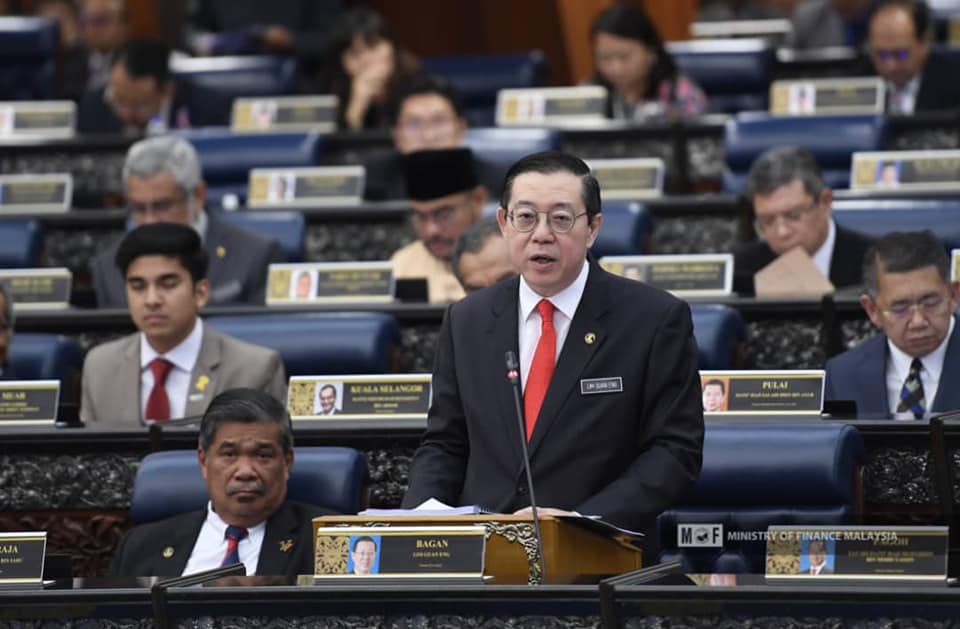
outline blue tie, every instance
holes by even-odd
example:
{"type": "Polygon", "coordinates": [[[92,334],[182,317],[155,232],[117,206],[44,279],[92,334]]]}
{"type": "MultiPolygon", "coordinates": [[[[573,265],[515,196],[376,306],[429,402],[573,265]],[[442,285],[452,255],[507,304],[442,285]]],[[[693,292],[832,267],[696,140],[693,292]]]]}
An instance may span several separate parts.
{"type": "Polygon", "coordinates": [[[226,553],[222,562],[221,567],[240,563],[238,548],[239,542],[243,539],[247,537],[248,533],[247,529],[231,525],[227,527],[225,534],[225,538],[228,542],[226,553]]]}
{"type": "Polygon", "coordinates": [[[897,412],[912,412],[915,418],[922,419],[925,411],[925,397],[920,374],[922,368],[922,363],[919,358],[914,358],[911,364],[908,375],[901,390],[900,397],[900,401],[897,407],[897,412]]]}

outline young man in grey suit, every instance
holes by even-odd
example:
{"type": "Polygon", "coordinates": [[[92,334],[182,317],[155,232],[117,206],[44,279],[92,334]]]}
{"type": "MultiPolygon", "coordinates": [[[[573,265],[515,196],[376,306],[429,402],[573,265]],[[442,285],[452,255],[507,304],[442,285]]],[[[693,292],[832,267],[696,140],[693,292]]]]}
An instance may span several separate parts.
{"type": "Polygon", "coordinates": [[[84,422],[120,426],[139,426],[147,420],[159,421],[202,414],[216,394],[227,389],[242,386],[261,390],[281,400],[285,400],[286,378],[280,356],[274,351],[225,336],[203,322],[197,312],[208,302],[209,282],[206,278],[207,255],[195,230],[182,225],[160,223],[136,228],[125,237],[118,248],[115,262],[126,281],[126,291],[131,317],[140,332],[98,346],[87,354],[83,369],[81,418],[84,422]]]}
{"type": "MultiPolygon", "coordinates": [[[[206,188],[198,155],[192,145],[182,138],[165,136],[146,139],[131,146],[127,154],[123,172],[130,221],[133,226],[164,222],[186,225],[196,229],[210,255],[209,277],[210,289],[209,301],[213,304],[245,303],[263,305],[269,263],[280,261],[280,250],[277,241],[232,225],[205,210],[206,188]]],[[[126,305],[124,281],[114,265],[119,240],[94,258],[91,270],[99,307],[119,308],[126,305]]]]}

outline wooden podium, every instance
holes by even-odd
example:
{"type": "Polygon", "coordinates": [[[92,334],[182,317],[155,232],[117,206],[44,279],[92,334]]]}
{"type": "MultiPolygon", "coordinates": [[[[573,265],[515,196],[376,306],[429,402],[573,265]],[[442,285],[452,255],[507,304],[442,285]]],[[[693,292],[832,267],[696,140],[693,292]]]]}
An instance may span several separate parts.
{"type": "MultiPolygon", "coordinates": [[[[485,525],[487,537],[484,560],[484,574],[494,577],[493,584],[535,584],[541,582],[540,567],[537,558],[536,541],[531,517],[511,515],[423,516],[324,516],[313,519],[315,550],[318,531],[325,527],[348,526],[418,526],[485,525]]],[[[624,540],[603,535],[551,516],[540,517],[548,584],[594,583],[605,577],[639,569],[642,565],[641,551],[624,540]]]]}

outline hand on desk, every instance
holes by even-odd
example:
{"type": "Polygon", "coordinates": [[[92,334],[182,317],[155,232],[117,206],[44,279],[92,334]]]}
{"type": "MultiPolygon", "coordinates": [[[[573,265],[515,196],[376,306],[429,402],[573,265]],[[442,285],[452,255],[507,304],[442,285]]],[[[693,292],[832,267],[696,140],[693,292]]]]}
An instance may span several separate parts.
{"type": "MultiPolygon", "coordinates": [[[[553,516],[579,516],[576,512],[561,509],[546,507],[538,507],[537,510],[538,516],[542,516],[546,515],[553,516]]],[[[532,515],[532,507],[527,507],[516,511],[515,510],[514,515],[532,515]]]]}

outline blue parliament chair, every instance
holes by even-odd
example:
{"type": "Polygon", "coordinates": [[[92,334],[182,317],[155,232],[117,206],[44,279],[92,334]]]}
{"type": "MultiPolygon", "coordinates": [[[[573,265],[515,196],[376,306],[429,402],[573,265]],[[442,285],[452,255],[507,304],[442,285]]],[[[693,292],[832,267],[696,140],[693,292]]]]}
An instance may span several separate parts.
{"type": "MultiPolygon", "coordinates": [[[[287,488],[288,499],[321,507],[343,514],[355,514],[366,506],[366,496],[369,474],[366,458],[362,453],[352,448],[336,447],[297,447],[295,451],[294,462],[287,488]]],[[[156,521],[179,514],[203,509],[210,498],[199,467],[196,450],[173,450],[149,454],[140,463],[134,481],[130,510],[131,522],[136,525],[156,521]]]]}
{"type": "Polygon", "coordinates": [[[879,237],[894,231],[911,231],[930,229],[943,241],[946,249],[960,248],[960,199],[947,197],[935,199],[928,198],[914,199],[903,198],[889,199],[835,199],[833,205],[833,216],[837,224],[870,236],[879,237]]]}
{"type": "Polygon", "coordinates": [[[768,106],[769,92],[776,52],[768,41],[761,39],[719,39],[672,42],[667,44],[667,50],[673,57],[681,73],[694,80],[705,92],[709,100],[709,111],[719,113],[735,113],[741,111],[766,110],[768,106]]]}
{"type": "Polygon", "coordinates": [[[647,245],[653,229],[653,216],[646,204],[632,201],[609,201],[604,203],[602,208],[603,222],[598,236],[590,251],[597,257],[624,255],[641,255],[647,252],[647,245]]]}
{"type": "Polygon", "coordinates": [[[4,219],[0,221],[0,268],[28,268],[40,266],[41,258],[44,246],[44,235],[42,227],[37,220],[4,219]]]}
{"type": "Polygon", "coordinates": [[[813,420],[806,422],[766,421],[762,422],[708,421],[706,425],[701,473],[695,485],[673,508],[658,516],[658,526],[661,548],[660,561],[682,560],[685,573],[764,573],[765,541],[762,535],[770,525],[833,525],[856,524],[862,512],[862,467],[865,457],[864,442],[859,432],[850,425],[813,420]],[[692,526],[722,524],[724,538],[721,545],[706,547],[679,547],[678,526],[690,531],[692,526]]]}
{"type": "Polygon", "coordinates": [[[12,338],[10,345],[8,359],[10,367],[18,379],[28,380],[43,379],[56,379],[61,381],[61,399],[69,398],[77,379],[81,374],[85,353],[76,339],[61,335],[42,333],[16,333],[12,338]]]}
{"type": "Polygon", "coordinates": [[[470,126],[477,127],[492,126],[495,122],[495,113],[497,94],[500,89],[536,87],[545,84],[548,72],[546,57],[541,50],[536,50],[523,53],[509,54],[447,56],[443,57],[430,57],[422,59],[422,68],[425,72],[443,76],[459,90],[463,97],[466,117],[470,126]]]}
{"type": "Polygon", "coordinates": [[[218,212],[217,216],[223,220],[234,225],[271,238],[275,238],[279,242],[284,261],[294,263],[303,261],[305,252],[305,220],[301,212],[294,211],[246,211],[218,212]]]}
{"type": "Polygon", "coordinates": [[[731,307],[723,305],[706,305],[699,304],[691,306],[694,332],[699,351],[698,369],[703,370],[720,370],[738,368],[740,346],[746,338],[746,326],[738,311],[731,307]]]}
{"type": "Polygon", "coordinates": [[[288,376],[305,375],[378,374],[394,372],[395,352],[400,343],[400,327],[392,315],[376,312],[357,312],[353,313],[283,313],[256,315],[209,316],[205,321],[221,332],[243,340],[276,350],[282,357],[288,376]]]}
{"type": "Polygon", "coordinates": [[[60,40],[58,24],[53,19],[42,17],[0,17],[0,95],[0,100],[44,100],[53,98],[55,93],[56,63],[60,40]]]}
{"type": "Polygon", "coordinates": [[[778,117],[759,112],[747,112],[736,115],[727,121],[724,135],[725,167],[723,175],[723,189],[728,192],[744,192],[749,167],[759,155],[771,147],[791,145],[803,147],[813,154],[820,168],[827,186],[836,189],[849,187],[852,152],[881,150],[884,143],[887,125],[884,116],[814,116],[778,117]]]}
{"type": "Polygon", "coordinates": [[[561,142],[561,135],[556,129],[534,128],[495,128],[474,128],[467,130],[465,144],[473,151],[476,161],[478,176],[482,184],[496,196],[500,195],[506,173],[512,165],[522,157],[536,152],[559,149],[561,142]]]}

